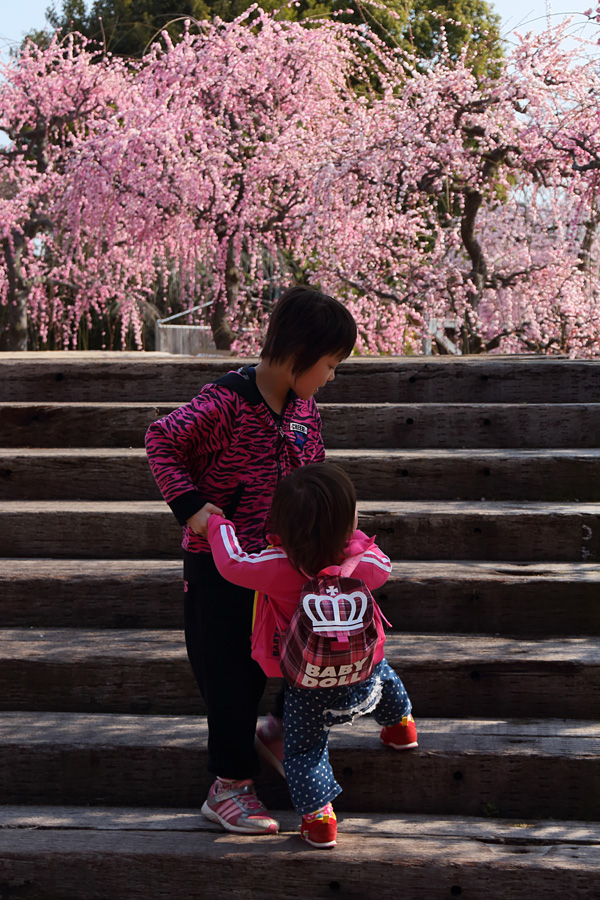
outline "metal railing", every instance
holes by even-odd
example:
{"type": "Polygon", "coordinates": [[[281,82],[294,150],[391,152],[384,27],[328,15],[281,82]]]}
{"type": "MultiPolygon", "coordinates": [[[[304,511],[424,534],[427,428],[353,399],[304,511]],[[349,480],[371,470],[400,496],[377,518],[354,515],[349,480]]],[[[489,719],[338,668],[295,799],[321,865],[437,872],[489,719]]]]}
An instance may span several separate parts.
{"type": "Polygon", "coordinates": [[[170,324],[176,319],[213,305],[213,300],[207,302],[165,318],[156,320],[156,347],[158,351],[181,355],[199,356],[204,355],[229,355],[229,351],[220,351],[215,347],[211,328],[207,325],[184,325],[170,324]]]}

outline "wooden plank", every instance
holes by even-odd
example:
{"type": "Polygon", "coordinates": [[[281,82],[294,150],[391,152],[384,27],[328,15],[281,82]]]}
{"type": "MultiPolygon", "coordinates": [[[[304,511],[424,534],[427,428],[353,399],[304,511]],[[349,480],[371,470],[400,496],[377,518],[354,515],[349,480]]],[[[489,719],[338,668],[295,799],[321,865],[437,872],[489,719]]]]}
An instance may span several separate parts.
{"type": "Polygon", "coordinates": [[[145,433],[152,422],[169,414],[178,404],[107,402],[90,403],[80,402],[57,403],[45,402],[0,402],[0,447],[37,447],[41,448],[74,447],[143,447],[145,433]]]}
{"type": "Polygon", "coordinates": [[[351,449],[328,451],[327,458],[343,467],[355,484],[359,500],[405,500],[576,501],[597,502],[600,498],[600,451],[594,449],[580,450],[455,450],[370,450],[351,449]]]}
{"type": "MultiPolygon", "coordinates": [[[[333,403],[360,402],[470,402],[593,403],[600,402],[599,362],[595,360],[573,360],[544,357],[485,357],[446,358],[400,357],[353,358],[340,365],[336,379],[319,398],[333,403]]],[[[195,395],[203,384],[218,377],[224,372],[256,359],[180,358],[149,355],[134,358],[94,357],[16,357],[3,355],[0,359],[0,400],[19,401],[124,401],[185,402],[195,395]]]]}
{"type": "Polygon", "coordinates": [[[3,832],[0,875],[6,891],[31,900],[124,900],[152,898],[206,898],[207,882],[213,897],[265,898],[265,886],[276,872],[279,897],[328,898],[332,893],[343,898],[371,897],[374,883],[379,898],[396,900],[400,885],[403,894],[415,898],[466,896],[508,900],[542,900],[568,897],[574,900],[589,900],[596,895],[600,882],[599,849],[597,845],[523,844],[519,848],[463,837],[416,837],[409,832],[393,837],[377,833],[369,822],[363,822],[361,833],[345,832],[346,820],[340,816],[338,846],[330,853],[317,854],[300,841],[296,829],[257,839],[221,833],[135,832],[51,829],[3,832]]]}
{"type": "MultiPolygon", "coordinates": [[[[594,638],[570,638],[529,641],[474,635],[438,635],[389,633],[385,652],[390,665],[400,673],[418,716],[553,716],[559,709],[565,718],[593,718],[600,708],[600,641],[594,638]]],[[[189,666],[182,632],[170,630],[89,630],[80,629],[6,629],[0,632],[0,708],[7,710],[76,711],[189,714],[204,710],[189,666]]],[[[264,700],[263,711],[267,712],[279,684],[274,680],[264,700]]]]}
{"type": "Polygon", "coordinates": [[[548,561],[552,562],[573,561],[595,562],[600,560],[600,523],[597,517],[600,507],[594,503],[484,502],[404,502],[364,501],[359,503],[360,527],[369,534],[377,535],[379,546],[394,559],[450,559],[527,561],[531,562],[548,561]]]}
{"type": "Polygon", "coordinates": [[[427,562],[394,562],[391,578],[376,594],[388,618],[404,631],[423,631],[431,633],[474,632],[520,636],[561,635],[600,635],[600,566],[588,563],[547,563],[543,564],[435,561],[427,562]]]}
{"type": "MultiPolygon", "coordinates": [[[[402,631],[495,633],[528,636],[553,635],[600,635],[600,564],[574,563],[536,565],[503,563],[435,561],[431,562],[394,562],[390,579],[376,594],[387,615],[402,631]]],[[[182,628],[182,566],[178,560],[69,560],[7,559],[0,561],[0,627],[20,627],[182,628]]]]}
{"type": "MultiPolygon", "coordinates": [[[[503,403],[360,403],[350,400],[346,403],[319,403],[326,446],[330,448],[487,448],[596,448],[600,446],[600,403],[582,403],[509,404],[503,403]]],[[[0,402],[0,447],[142,447],[147,426],[176,408],[177,403],[133,402],[6,402],[0,402]]]]}
{"type": "MultiPolygon", "coordinates": [[[[572,561],[596,562],[600,560],[600,504],[593,503],[423,502],[365,501],[359,503],[359,526],[369,534],[377,535],[381,548],[394,559],[452,559],[567,562],[572,561]]],[[[0,552],[7,557],[165,559],[180,557],[180,529],[166,504],[159,501],[125,501],[99,502],[70,500],[66,501],[0,501],[0,552]]]]}
{"type": "MultiPolygon", "coordinates": [[[[359,499],[368,500],[479,500],[600,501],[600,450],[348,450],[328,450],[327,459],[341,466],[354,481],[359,499]]],[[[160,493],[151,473],[144,450],[140,448],[60,449],[35,449],[0,449],[0,496],[6,500],[46,500],[71,498],[84,500],[141,500],[160,499],[160,493]]]]}
{"type": "Polygon", "coordinates": [[[138,559],[143,558],[166,559],[181,558],[181,529],[166,504],[161,501],[135,502],[70,501],[12,501],[0,502],[0,554],[7,557],[34,557],[115,559],[122,558],[138,559]]]}
{"type": "Polygon", "coordinates": [[[75,711],[180,714],[205,713],[205,707],[195,682],[187,657],[182,631],[113,629],[109,631],[99,630],[66,629],[22,630],[5,630],[0,641],[0,707],[4,709],[23,709],[53,711],[75,711]]]}
{"type": "MultiPolygon", "coordinates": [[[[417,403],[357,403],[349,399],[347,404],[319,403],[323,424],[323,435],[326,446],[333,448],[398,448],[409,449],[432,448],[489,448],[597,448],[600,444],[600,405],[592,403],[475,403],[471,402],[417,403]]],[[[471,397],[467,392],[461,400],[466,401],[471,397]]]]}
{"type": "MultiPolygon", "coordinates": [[[[340,828],[344,834],[396,837],[409,836],[417,840],[432,838],[456,838],[476,841],[491,847],[498,845],[535,848],[543,846],[548,849],[565,845],[584,847],[600,847],[600,822],[506,819],[469,816],[446,816],[400,813],[392,815],[346,812],[339,815],[340,828]]],[[[0,805],[0,833],[7,829],[85,829],[91,832],[216,832],[215,826],[196,809],[186,808],[100,807],[64,806],[16,806],[0,805]]],[[[291,809],[276,810],[281,832],[296,832],[299,825],[299,816],[291,809]]]]}
{"type": "Polygon", "coordinates": [[[74,357],[62,355],[58,358],[0,358],[0,400],[7,401],[84,402],[131,401],[183,403],[195,396],[203,385],[250,361],[236,358],[202,358],[141,356],[136,358],[92,357],[74,357]]]}
{"type": "MultiPolygon", "coordinates": [[[[380,744],[375,723],[364,718],[348,728],[331,731],[331,760],[343,792],[336,802],[336,810],[366,813],[416,812],[439,815],[486,815],[512,817],[595,820],[600,800],[600,744],[597,722],[556,720],[419,720],[419,749],[400,753],[380,744]]],[[[127,805],[199,807],[211,781],[205,767],[206,724],[201,718],[50,713],[1,713],[0,718],[0,788],[5,804],[127,805]]],[[[262,798],[274,809],[290,808],[285,782],[270,769],[258,781],[262,798]]]]}
{"type": "MultiPolygon", "coordinates": [[[[600,635],[600,565],[583,563],[513,564],[447,561],[443,562],[395,562],[388,582],[375,593],[388,618],[403,631],[496,633],[526,636],[555,635],[600,635]]],[[[50,560],[13,559],[0,561],[0,627],[17,627],[182,628],[182,565],[177,560],[50,560]]]]}
{"type": "Polygon", "coordinates": [[[100,501],[107,500],[161,500],[161,495],[150,470],[144,448],[48,449],[30,449],[12,449],[0,450],[0,496],[7,500],[30,500],[75,499],[100,501]]]}
{"type": "Polygon", "coordinates": [[[179,560],[96,560],[0,559],[0,627],[15,626],[133,628],[183,628],[183,592],[182,565],[179,560]]]}

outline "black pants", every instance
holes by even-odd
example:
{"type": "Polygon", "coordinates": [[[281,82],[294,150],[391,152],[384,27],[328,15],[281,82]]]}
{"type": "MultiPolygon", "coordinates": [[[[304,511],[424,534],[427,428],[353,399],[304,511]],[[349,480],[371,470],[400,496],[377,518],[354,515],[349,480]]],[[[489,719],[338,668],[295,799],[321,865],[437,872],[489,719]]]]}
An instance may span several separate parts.
{"type": "Polygon", "coordinates": [[[185,633],[188,656],[197,682],[206,704],[209,731],[208,748],[208,770],[217,776],[238,779],[253,778],[261,768],[254,744],[258,708],[266,683],[266,677],[259,665],[250,656],[250,643],[254,592],[234,585],[222,578],[209,554],[192,554],[184,551],[184,578],[187,584],[184,608],[185,633]]]}

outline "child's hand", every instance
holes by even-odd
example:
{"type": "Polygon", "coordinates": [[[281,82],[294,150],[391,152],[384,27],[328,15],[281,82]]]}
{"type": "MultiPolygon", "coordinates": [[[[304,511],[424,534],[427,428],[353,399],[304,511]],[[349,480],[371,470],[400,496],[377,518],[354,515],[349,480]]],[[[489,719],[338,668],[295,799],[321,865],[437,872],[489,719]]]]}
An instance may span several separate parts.
{"type": "Polygon", "coordinates": [[[206,503],[203,507],[187,519],[187,523],[191,530],[196,534],[205,537],[207,536],[207,530],[208,520],[211,515],[217,515],[223,517],[224,513],[221,509],[210,503],[206,503]]]}

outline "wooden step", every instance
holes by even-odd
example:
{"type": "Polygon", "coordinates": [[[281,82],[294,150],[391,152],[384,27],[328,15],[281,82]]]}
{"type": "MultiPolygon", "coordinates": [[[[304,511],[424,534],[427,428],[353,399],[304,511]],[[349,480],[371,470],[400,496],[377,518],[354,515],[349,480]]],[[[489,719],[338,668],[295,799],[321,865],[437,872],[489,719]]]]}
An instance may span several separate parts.
{"type": "MultiPolygon", "coordinates": [[[[360,719],[350,728],[332,729],[330,741],[332,765],[343,792],[335,802],[338,811],[385,814],[406,813],[595,820],[600,802],[600,741],[597,721],[488,719],[419,719],[419,749],[398,753],[380,744],[377,725],[370,719],[360,719]]],[[[199,807],[204,800],[211,780],[206,766],[206,724],[203,718],[24,712],[0,713],[0,786],[4,804],[199,807]]],[[[270,769],[257,780],[263,800],[273,809],[289,808],[290,802],[285,781],[270,769]]]]}
{"type": "Polygon", "coordinates": [[[377,535],[378,543],[389,556],[396,559],[440,560],[447,559],[571,562],[595,562],[600,560],[600,505],[592,503],[496,502],[424,502],[362,501],[359,505],[359,525],[367,534],[377,535]]]}
{"type": "Polygon", "coordinates": [[[103,500],[160,500],[161,495],[152,475],[144,448],[49,449],[0,449],[0,490],[3,499],[46,500],[60,499],[103,500]]]}
{"type": "MultiPolygon", "coordinates": [[[[544,357],[516,357],[481,356],[456,358],[392,357],[354,357],[339,365],[336,378],[318,397],[324,402],[399,403],[460,402],[495,403],[600,403],[600,386],[597,361],[544,357]]],[[[204,384],[241,365],[255,363],[257,359],[168,357],[144,353],[119,359],[110,354],[95,357],[60,354],[42,357],[36,354],[16,356],[4,353],[0,359],[0,400],[45,402],[94,401],[183,403],[195,396],[204,384]]]]}
{"type": "Polygon", "coordinates": [[[175,403],[79,402],[0,402],[0,447],[16,447],[44,448],[77,447],[86,448],[95,447],[143,447],[146,430],[152,422],[167,415],[180,404],[175,403]]]}
{"type": "Polygon", "coordinates": [[[42,357],[36,354],[26,357],[0,356],[0,401],[66,402],[166,402],[178,405],[194,397],[204,384],[214,381],[229,371],[249,363],[256,363],[257,359],[215,358],[195,359],[177,356],[166,357],[143,353],[118,359],[111,353],[93,357],[61,354],[42,357]]]}
{"type": "MultiPolygon", "coordinates": [[[[596,448],[600,446],[600,403],[538,403],[534,404],[486,403],[358,403],[351,399],[346,403],[319,402],[326,448],[414,448],[522,448],[596,448]]],[[[152,422],[169,414],[179,404],[164,402],[5,402],[0,402],[0,447],[143,447],[146,430],[152,422]]]]}
{"type": "MultiPolygon", "coordinates": [[[[359,526],[369,534],[377,535],[380,546],[391,558],[430,560],[450,559],[568,562],[600,562],[600,503],[487,502],[424,502],[365,501],[359,503],[359,526]]],[[[66,501],[0,501],[0,551],[4,557],[34,557],[118,559],[166,559],[180,557],[181,530],[166,504],[160,501],[124,501],[100,502],[70,500],[66,501]]]]}
{"type": "MultiPolygon", "coordinates": [[[[344,792],[336,803],[341,840],[333,853],[315,854],[300,842],[285,782],[267,767],[258,780],[260,796],[282,815],[281,835],[253,840],[220,832],[198,816],[209,785],[203,706],[187,661],[182,632],[180,528],[156,492],[142,449],[147,424],[198,393],[201,386],[246,360],[172,358],[135,354],[0,354],[0,514],[0,728],[0,893],[10,899],[81,900],[223,896],[263,897],[268,878],[277,880],[277,894],[286,897],[369,896],[433,900],[438,897],[592,900],[600,891],[600,735],[600,526],[599,513],[600,384],[598,361],[521,358],[349,360],[318,397],[328,457],[346,467],[359,487],[361,523],[398,562],[378,596],[395,629],[386,649],[414,701],[420,747],[402,754],[382,746],[372,717],[331,733],[331,759],[344,792]],[[298,853],[312,853],[300,876],[298,853]]],[[[278,683],[270,682],[263,704],[266,711],[278,683]]]]}
{"type": "Polygon", "coordinates": [[[592,563],[518,563],[455,561],[426,561],[394,562],[390,580],[375,593],[387,615],[398,630],[434,633],[473,632],[533,637],[557,635],[600,635],[600,566],[592,563]]]}
{"type": "Polygon", "coordinates": [[[404,501],[409,500],[568,501],[596,502],[600,500],[600,449],[586,449],[488,450],[484,449],[372,450],[349,449],[327,451],[327,459],[340,465],[352,479],[360,500],[404,501]]]}
{"type": "Polygon", "coordinates": [[[323,437],[327,448],[400,448],[405,449],[452,448],[496,449],[501,448],[530,449],[543,448],[550,449],[576,447],[593,448],[600,447],[600,403],[476,403],[472,402],[386,403],[357,403],[349,399],[346,404],[337,404],[329,401],[319,404],[323,425],[323,437]]]}
{"type": "MultiPolygon", "coordinates": [[[[376,594],[387,615],[399,631],[496,633],[519,636],[600,635],[600,564],[591,563],[525,563],[433,561],[394,562],[390,579],[376,594]]],[[[179,560],[102,560],[6,559],[0,560],[0,627],[182,628],[182,566],[179,560]]]]}
{"type": "MultiPolygon", "coordinates": [[[[359,498],[368,500],[491,500],[600,501],[600,450],[364,450],[328,450],[327,459],[341,466],[352,478],[359,498]]],[[[51,500],[55,499],[108,500],[139,500],[160,499],[160,493],[151,473],[144,449],[123,448],[77,449],[26,449],[0,449],[0,481],[2,498],[6,500],[51,500]]]]}
{"type": "Polygon", "coordinates": [[[0,559],[0,628],[13,626],[129,628],[183,628],[183,585],[182,564],[180,560],[128,560],[38,559],[0,559]]]}
{"type": "Polygon", "coordinates": [[[297,815],[281,810],[279,835],[253,838],[219,832],[195,809],[44,807],[0,807],[0,880],[6,893],[38,900],[144,900],[159,897],[163,900],[207,900],[206,883],[211,883],[211,897],[240,896],[240,884],[246,900],[263,900],[267,881],[276,874],[278,897],[371,897],[376,883],[378,899],[397,900],[399,894],[418,900],[458,896],[496,900],[588,900],[600,892],[600,828],[585,822],[498,821],[472,817],[437,817],[407,814],[390,816],[341,813],[338,817],[338,844],[332,853],[316,853],[299,839],[297,815]],[[298,894],[298,866],[302,863],[302,892],[298,894]]]}
{"type": "MultiPolygon", "coordinates": [[[[556,638],[533,641],[465,634],[441,635],[390,633],[386,643],[386,658],[403,679],[417,716],[556,716],[559,712],[562,718],[593,718],[600,709],[600,638],[556,638]]],[[[175,714],[191,714],[205,711],[188,662],[183,634],[173,630],[93,630],[75,629],[7,629],[0,631],[0,709],[17,710],[175,714]]],[[[266,714],[281,683],[274,679],[266,695],[263,709],[266,714]]]]}

